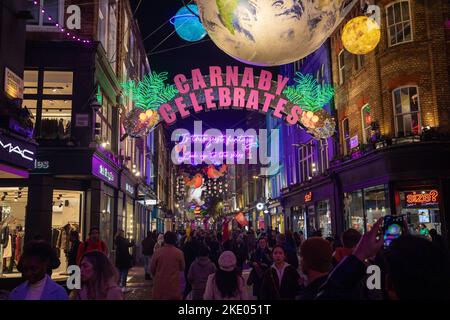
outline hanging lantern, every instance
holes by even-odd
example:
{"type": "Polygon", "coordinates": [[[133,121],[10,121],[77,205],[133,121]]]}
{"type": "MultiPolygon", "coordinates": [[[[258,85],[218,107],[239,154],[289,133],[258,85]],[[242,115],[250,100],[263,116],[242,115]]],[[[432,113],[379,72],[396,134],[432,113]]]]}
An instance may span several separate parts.
{"type": "Polygon", "coordinates": [[[362,55],[367,54],[374,50],[380,42],[381,36],[381,32],[380,27],[377,22],[373,19],[365,16],[359,16],[352,19],[344,26],[342,34],[342,42],[346,50],[354,54],[358,55],[362,55]]]}

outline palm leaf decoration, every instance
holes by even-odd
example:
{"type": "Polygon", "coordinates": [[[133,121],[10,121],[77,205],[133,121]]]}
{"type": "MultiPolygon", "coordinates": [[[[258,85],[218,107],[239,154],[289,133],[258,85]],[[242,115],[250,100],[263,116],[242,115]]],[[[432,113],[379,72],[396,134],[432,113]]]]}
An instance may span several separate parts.
{"type": "Polygon", "coordinates": [[[297,85],[287,87],[283,92],[292,103],[301,107],[305,110],[315,112],[321,109],[332,100],[335,92],[333,87],[329,84],[322,85],[318,83],[316,79],[310,74],[305,75],[299,72],[296,72],[297,77],[293,78],[297,85]]]}
{"type": "Polygon", "coordinates": [[[178,93],[178,91],[174,85],[169,85],[165,83],[168,78],[168,72],[163,72],[161,73],[153,72],[144,76],[144,78],[136,84],[133,80],[128,81],[121,84],[125,96],[130,97],[134,103],[136,107],[146,110],[150,109],[155,110],[159,108],[163,104],[173,99],[178,93]]]}

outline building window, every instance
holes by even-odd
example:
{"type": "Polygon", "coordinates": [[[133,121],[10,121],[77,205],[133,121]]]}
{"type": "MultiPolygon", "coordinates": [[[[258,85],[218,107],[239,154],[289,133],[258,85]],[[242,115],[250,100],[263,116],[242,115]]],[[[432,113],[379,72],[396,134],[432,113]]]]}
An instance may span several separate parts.
{"type": "Polygon", "coordinates": [[[343,136],[344,154],[348,154],[350,151],[351,150],[350,145],[350,134],[349,123],[349,119],[347,118],[343,120],[342,124],[343,132],[343,136]]]}
{"type": "Polygon", "coordinates": [[[364,55],[356,55],[356,71],[357,71],[361,70],[364,65],[365,61],[365,59],[364,55]]]}
{"type": "Polygon", "coordinates": [[[387,15],[387,25],[389,46],[393,46],[399,44],[412,41],[411,18],[410,6],[409,1],[398,1],[386,7],[387,15]]]}
{"type": "Polygon", "coordinates": [[[63,19],[64,15],[64,0],[38,0],[39,5],[35,5],[33,0],[28,0],[27,3],[28,9],[33,17],[32,19],[27,20],[27,27],[31,31],[38,29],[43,30],[51,28],[56,30],[56,24],[62,24],[63,19]],[[45,13],[41,12],[45,9],[45,13]],[[50,16],[52,19],[48,20],[50,16]]]}
{"type": "Polygon", "coordinates": [[[393,95],[394,111],[396,135],[398,137],[402,137],[407,136],[416,135],[420,134],[420,104],[419,100],[418,87],[404,87],[393,90],[393,95]]]}
{"type": "Polygon", "coordinates": [[[100,135],[98,138],[105,148],[106,147],[111,148],[112,138],[112,114],[113,110],[112,109],[112,104],[108,100],[106,96],[102,92],[102,108],[96,114],[96,123],[100,124],[100,135]]]}
{"type": "Polygon", "coordinates": [[[362,107],[361,112],[362,123],[363,139],[363,143],[368,143],[368,141],[371,136],[372,126],[371,127],[372,120],[370,107],[367,103],[366,105],[362,107]]]}
{"type": "Polygon", "coordinates": [[[328,140],[320,140],[319,142],[318,140],[319,154],[320,168],[320,172],[323,173],[329,168],[329,157],[328,140]]]}
{"type": "Polygon", "coordinates": [[[339,53],[338,58],[339,77],[339,84],[342,85],[345,81],[345,51],[343,50],[339,53]]]}
{"type": "Polygon", "coordinates": [[[67,71],[42,71],[26,70],[24,73],[25,92],[23,105],[31,112],[35,126],[35,136],[44,139],[66,139],[70,137],[72,113],[73,72],[67,71]]]}
{"type": "Polygon", "coordinates": [[[312,170],[313,164],[313,146],[312,142],[307,142],[309,143],[303,144],[299,150],[299,155],[300,163],[299,161],[300,169],[300,182],[308,181],[308,180],[312,178],[313,174],[312,170]]]}

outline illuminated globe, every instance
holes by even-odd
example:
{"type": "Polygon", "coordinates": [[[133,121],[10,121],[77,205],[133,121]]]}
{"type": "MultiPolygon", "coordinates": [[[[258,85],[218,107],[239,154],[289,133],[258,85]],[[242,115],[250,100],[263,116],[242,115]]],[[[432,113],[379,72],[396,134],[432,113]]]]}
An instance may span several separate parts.
{"type": "Polygon", "coordinates": [[[368,53],[374,50],[377,46],[380,41],[381,37],[381,32],[380,27],[376,21],[372,19],[365,16],[360,16],[352,19],[346,24],[343,30],[342,35],[342,41],[344,46],[346,50],[354,54],[359,55],[363,55],[368,53]]]}
{"type": "Polygon", "coordinates": [[[249,64],[264,66],[275,66],[289,63],[299,60],[318,49],[332,33],[350,10],[360,0],[196,0],[200,13],[200,17],[207,32],[216,45],[225,52],[236,59],[249,64]]]}
{"type": "Polygon", "coordinates": [[[170,21],[174,26],[177,33],[181,38],[187,41],[193,42],[198,41],[204,38],[207,33],[204,28],[201,22],[197,16],[198,14],[198,9],[197,5],[190,4],[188,5],[189,9],[185,6],[180,9],[177,13],[170,21]]]}

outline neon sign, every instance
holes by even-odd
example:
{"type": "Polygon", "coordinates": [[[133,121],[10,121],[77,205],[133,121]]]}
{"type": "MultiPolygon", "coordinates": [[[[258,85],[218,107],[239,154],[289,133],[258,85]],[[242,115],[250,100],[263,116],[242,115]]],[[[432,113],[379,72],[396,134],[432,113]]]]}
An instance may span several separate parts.
{"type": "Polygon", "coordinates": [[[126,184],[126,191],[131,194],[134,194],[134,187],[127,183],[126,184]]]}
{"type": "Polygon", "coordinates": [[[166,85],[167,73],[153,73],[145,76],[137,85],[133,82],[122,83],[125,95],[129,95],[137,107],[144,110],[150,109],[154,110],[158,109],[161,119],[168,125],[173,125],[178,118],[184,119],[198,112],[230,109],[256,111],[266,115],[271,108],[273,118],[283,119],[290,125],[300,124],[317,139],[329,138],[334,133],[336,124],[333,118],[322,108],[331,101],[334,95],[334,90],[330,84],[319,84],[313,75],[303,75],[297,72],[293,86],[288,86],[290,78],[280,75],[274,76],[271,71],[263,70],[258,72],[250,67],[245,67],[241,75],[238,66],[227,66],[223,68],[219,66],[210,66],[206,75],[199,68],[191,70],[190,80],[183,74],[177,74],[174,78],[174,85],[166,85]]]}
{"type": "Polygon", "coordinates": [[[106,178],[107,180],[111,182],[114,181],[114,174],[105,167],[106,166],[100,165],[99,170],[99,174],[106,178]]]}
{"type": "Polygon", "coordinates": [[[439,194],[437,190],[431,190],[430,192],[426,192],[418,193],[414,192],[406,193],[406,202],[408,206],[421,205],[433,205],[437,204],[439,200],[438,199],[439,194]]]}
{"type": "Polygon", "coordinates": [[[312,192],[308,192],[305,196],[304,198],[305,202],[309,202],[312,201],[312,196],[313,196],[312,192]]]}
{"type": "Polygon", "coordinates": [[[33,162],[34,160],[33,155],[34,157],[34,152],[31,151],[27,149],[22,149],[17,145],[13,146],[12,142],[6,143],[1,140],[0,141],[0,147],[5,150],[10,154],[14,153],[19,155],[24,159],[33,162]]]}

